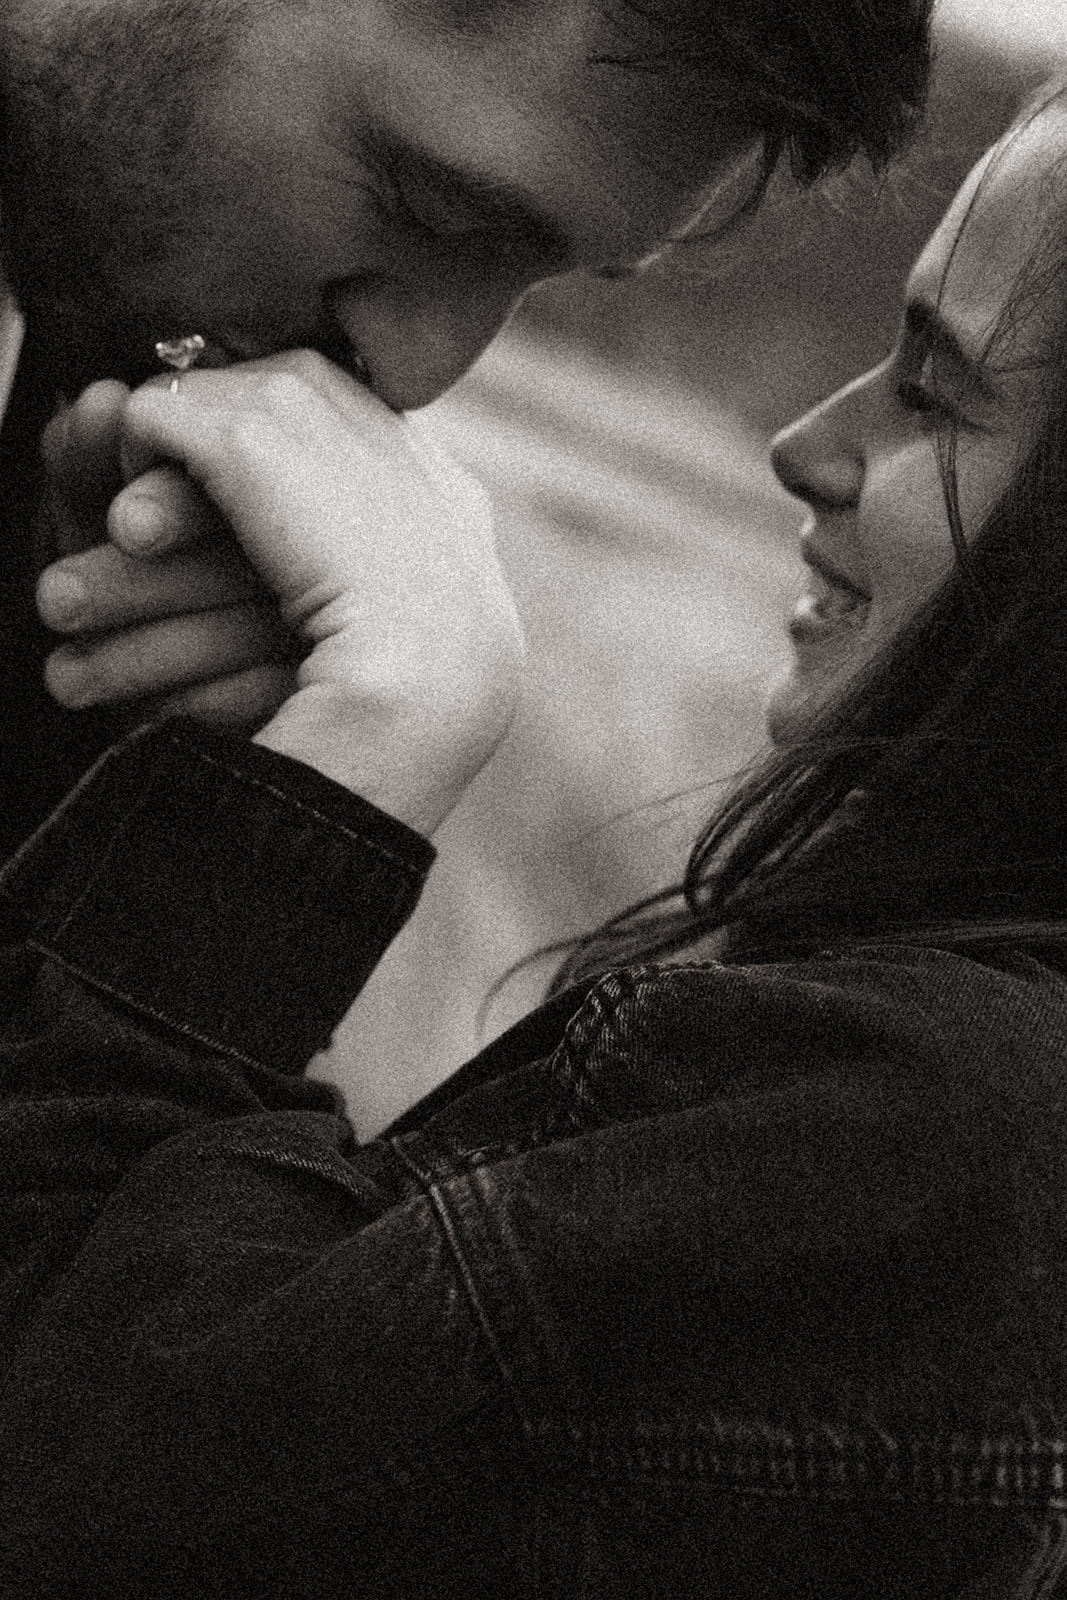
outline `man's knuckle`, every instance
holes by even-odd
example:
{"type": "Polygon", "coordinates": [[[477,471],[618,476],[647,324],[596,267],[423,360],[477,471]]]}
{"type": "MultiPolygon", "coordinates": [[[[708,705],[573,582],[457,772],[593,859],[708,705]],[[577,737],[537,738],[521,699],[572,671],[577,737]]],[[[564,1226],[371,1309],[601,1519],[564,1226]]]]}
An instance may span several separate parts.
{"type": "Polygon", "coordinates": [[[37,583],[37,608],[42,622],[56,631],[77,631],[91,626],[95,619],[95,597],[91,582],[84,569],[84,563],[79,563],[76,570],[71,566],[55,566],[46,570],[37,583]]]}

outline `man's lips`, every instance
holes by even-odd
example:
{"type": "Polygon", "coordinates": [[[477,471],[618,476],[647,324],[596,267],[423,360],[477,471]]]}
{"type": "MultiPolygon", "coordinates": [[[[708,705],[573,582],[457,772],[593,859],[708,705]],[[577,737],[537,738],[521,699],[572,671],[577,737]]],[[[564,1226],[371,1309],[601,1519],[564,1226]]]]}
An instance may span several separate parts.
{"type": "MultiPolygon", "coordinates": [[[[298,339],[291,345],[282,348],[305,348],[315,350],[361,385],[368,388],[374,388],[374,381],[368,362],[343,334],[322,330],[298,339]]],[[[232,340],[227,345],[219,347],[227,350],[228,359],[220,364],[263,359],[282,352],[279,347],[254,348],[250,343],[241,348],[232,340]]]]}

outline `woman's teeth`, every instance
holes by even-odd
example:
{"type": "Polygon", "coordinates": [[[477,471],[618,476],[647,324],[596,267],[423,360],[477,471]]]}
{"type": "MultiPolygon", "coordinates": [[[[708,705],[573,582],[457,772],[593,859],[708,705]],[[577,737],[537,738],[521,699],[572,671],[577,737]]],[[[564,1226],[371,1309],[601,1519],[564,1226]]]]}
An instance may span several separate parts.
{"type": "Polygon", "coordinates": [[[852,591],[831,584],[817,573],[810,573],[808,586],[799,598],[789,621],[789,630],[797,645],[808,643],[814,646],[824,638],[828,641],[843,629],[850,631],[862,628],[866,622],[871,604],[870,600],[852,591]]]}
{"type": "Polygon", "coordinates": [[[809,576],[807,591],[801,596],[801,604],[808,602],[808,608],[813,616],[826,620],[840,619],[869,606],[869,599],[850,588],[844,588],[833,583],[816,571],[812,571],[809,576]]]}
{"type": "Polygon", "coordinates": [[[823,620],[840,620],[867,608],[870,603],[847,591],[835,589],[824,595],[811,597],[812,614],[823,620]]]}

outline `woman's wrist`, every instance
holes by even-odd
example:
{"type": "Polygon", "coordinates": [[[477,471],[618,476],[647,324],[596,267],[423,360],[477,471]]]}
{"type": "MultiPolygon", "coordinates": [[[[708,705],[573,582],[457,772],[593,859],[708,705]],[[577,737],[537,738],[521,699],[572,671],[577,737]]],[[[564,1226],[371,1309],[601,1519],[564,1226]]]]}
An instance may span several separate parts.
{"type": "Polygon", "coordinates": [[[452,719],[443,727],[428,706],[381,701],[321,683],[298,689],[253,738],[256,743],[309,766],[429,838],[452,811],[475,776],[499,745],[511,720],[510,704],[486,709],[475,724],[459,731],[452,719]]]}

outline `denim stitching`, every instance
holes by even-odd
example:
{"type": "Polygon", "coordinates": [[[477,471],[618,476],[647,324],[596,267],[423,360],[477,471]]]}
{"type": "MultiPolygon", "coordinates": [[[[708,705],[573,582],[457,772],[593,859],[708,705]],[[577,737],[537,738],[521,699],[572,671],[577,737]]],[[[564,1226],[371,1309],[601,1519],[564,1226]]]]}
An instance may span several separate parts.
{"type": "Polygon", "coordinates": [[[571,1109],[576,1128],[581,1128],[587,1119],[582,1112],[600,1113],[591,1087],[592,1075],[588,1066],[588,1057],[594,1038],[603,1034],[625,1003],[635,995],[640,978],[650,969],[642,967],[614,971],[602,978],[586,997],[578,1011],[567,1026],[554,1059],[564,1084],[575,1103],[571,1109]]]}
{"type": "Polygon", "coordinates": [[[182,754],[191,753],[200,761],[222,772],[240,783],[268,794],[286,808],[298,810],[336,831],[351,841],[371,851],[400,869],[410,878],[418,880],[422,877],[421,870],[379,842],[355,831],[304,802],[293,798],[273,785],[242,772],[238,769],[194,747],[188,752],[179,739],[172,737],[171,742],[182,754]]]}
{"type": "MultiPolygon", "coordinates": [[[[287,1173],[298,1172],[319,1178],[337,1188],[366,1209],[372,1210],[376,1217],[384,1214],[394,1202],[374,1180],[362,1179],[340,1155],[336,1166],[325,1158],[285,1152],[249,1141],[228,1139],[223,1148],[226,1157],[240,1157],[255,1165],[266,1165],[287,1173]]],[[[197,1147],[197,1154],[206,1159],[213,1159],[216,1147],[204,1144],[197,1147]]]]}
{"type": "Polygon", "coordinates": [[[244,1065],[272,1072],[278,1071],[267,1062],[245,1054],[235,1048],[198,1031],[172,1017],[77,965],[32,936],[26,939],[25,943],[47,959],[53,961],[78,980],[132,1008],[135,1012],[145,1015],[218,1054],[222,1054],[244,1065]]]}
{"type": "Polygon", "coordinates": [[[619,969],[605,975],[587,997],[567,1027],[555,1057],[560,1075],[574,1102],[567,1110],[572,1119],[572,1132],[582,1132],[589,1126],[590,1118],[603,1119],[605,1114],[594,1089],[594,1080],[603,1076],[603,1062],[594,1075],[588,1060],[594,1047],[603,1047],[606,1035],[608,1048],[617,1051],[617,1045],[610,1037],[610,1029],[618,1031],[620,1012],[630,1003],[640,1003],[641,989],[651,982],[661,987],[680,971],[706,970],[707,963],[695,963],[690,966],[668,969],[647,965],[619,969]]]}
{"type": "Polygon", "coordinates": [[[686,1430],[635,1428],[631,1434],[614,1435],[599,1426],[575,1420],[542,1419],[533,1429],[544,1444],[556,1436],[598,1473],[725,1481],[738,1491],[763,1497],[792,1497],[833,1501],[869,1498],[956,1505],[1039,1506],[1051,1511],[1067,1511],[1067,1440],[955,1436],[895,1440],[883,1434],[868,1438],[835,1430],[795,1433],[755,1421],[711,1424],[686,1430]]]}

